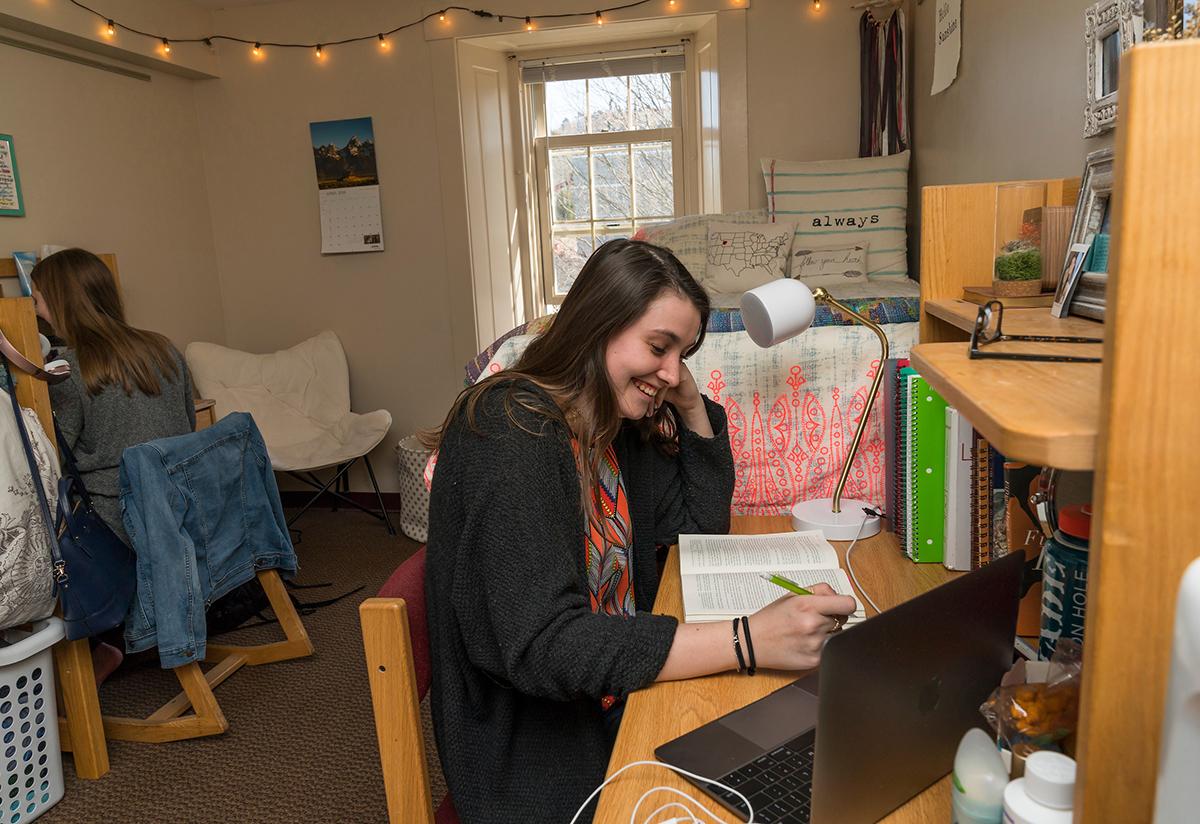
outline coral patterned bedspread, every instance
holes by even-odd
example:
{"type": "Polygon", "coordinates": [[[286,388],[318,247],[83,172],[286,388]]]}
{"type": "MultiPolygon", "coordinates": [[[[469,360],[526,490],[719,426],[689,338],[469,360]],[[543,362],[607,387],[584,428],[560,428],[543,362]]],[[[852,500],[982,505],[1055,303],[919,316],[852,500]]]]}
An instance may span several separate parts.
{"type": "MultiPolygon", "coordinates": [[[[744,331],[737,311],[713,313],[703,347],[686,362],[703,392],[726,408],[736,472],[733,512],[737,514],[777,514],[786,512],[795,501],[832,496],[879,363],[880,345],[874,333],[822,305],[817,324],[798,337],[766,350],[758,348],[744,331]]],[[[885,498],[884,408],[881,394],[872,410],[844,494],[883,507],[885,498]]],[[[915,305],[894,298],[848,303],[880,323],[890,342],[890,357],[906,357],[919,336],[915,305]]],[[[539,319],[503,337],[466,367],[471,383],[512,364],[548,319],[539,319]]]]}

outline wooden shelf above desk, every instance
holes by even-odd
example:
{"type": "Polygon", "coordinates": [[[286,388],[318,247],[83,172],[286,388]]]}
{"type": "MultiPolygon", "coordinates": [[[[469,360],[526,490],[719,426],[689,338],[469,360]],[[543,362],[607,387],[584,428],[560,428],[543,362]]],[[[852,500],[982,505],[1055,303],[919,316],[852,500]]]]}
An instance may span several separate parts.
{"type": "MultiPolygon", "coordinates": [[[[1008,334],[1029,335],[1058,335],[1102,338],[1104,334],[1104,324],[1095,321],[1078,317],[1055,318],[1050,316],[1048,308],[1006,308],[1003,313],[1002,330],[1008,334]]],[[[969,334],[973,331],[979,305],[965,300],[926,300],[923,311],[969,334]]]]}
{"type": "MultiPolygon", "coordinates": [[[[1048,363],[969,359],[966,343],[934,343],[916,345],[910,353],[914,368],[979,430],[998,451],[1010,459],[1071,470],[1090,470],[1094,468],[1100,409],[1100,364],[1078,363],[1048,363]]],[[[1098,352],[1098,346],[1070,345],[1081,352],[1098,352]]]]}

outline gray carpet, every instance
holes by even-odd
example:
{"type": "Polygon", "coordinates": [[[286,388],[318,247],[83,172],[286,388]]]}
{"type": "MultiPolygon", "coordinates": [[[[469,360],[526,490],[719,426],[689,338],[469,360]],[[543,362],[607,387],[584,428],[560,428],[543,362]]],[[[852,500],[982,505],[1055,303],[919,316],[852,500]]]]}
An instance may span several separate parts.
{"type": "MultiPolygon", "coordinates": [[[[299,822],[386,822],[386,804],[381,777],[357,609],[362,600],[375,594],[394,568],[419,547],[405,536],[389,537],[381,522],[357,511],[312,510],[301,519],[302,536],[296,547],[301,566],[297,582],[332,582],[331,588],[292,591],[300,601],[318,601],[364,584],[364,590],[303,618],[315,648],[313,657],[241,669],[214,691],[229,723],[229,731],[219,736],[162,744],[109,743],[111,772],[98,781],[77,779],[70,754],[64,754],[65,797],[40,819],[51,824],[89,824],[93,822],[250,822],[272,824],[299,822]]],[[[159,669],[157,659],[119,670],[101,687],[101,709],[107,714],[146,716],[180,690],[173,674],[159,669]]],[[[222,637],[223,641],[250,643],[282,637],[275,625],[242,630],[222,637]]]]}

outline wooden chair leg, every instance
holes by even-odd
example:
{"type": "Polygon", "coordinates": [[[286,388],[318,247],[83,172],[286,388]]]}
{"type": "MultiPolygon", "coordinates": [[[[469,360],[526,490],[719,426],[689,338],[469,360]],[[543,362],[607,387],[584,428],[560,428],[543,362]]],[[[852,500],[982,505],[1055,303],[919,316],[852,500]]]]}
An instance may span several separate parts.
{"type": "MultiPolygon", "coordinates": [[[[110,739],[151,743],[159,743],[220,734],[228,729],[228,724],[212,690],[212,685],[195,661],[174,669],[186,696],[186,701],[194,710],[193,716],[173,717],[183,711],[174,712],[178,697],[147,718],[143,719],[104,716],[104,731],[110,739]]],[[[230,671],[223,671],[217,675],[217,684],[229,675],[230,671]]]]}
{"type": "Polygon", "coordinates": [[[61,641],[53,649],[58,678],[59,693],[65,714],[60,720],[60,744],[63,751],[72,751],[77,776],[86,779],[98,779],[107,773],[110,767],[89,642],[85,640],[61,641]]]}
{"type": "Polygon", "coordinates": [[[277,570],[261,570],[257,574],[287,640],[254,646],[222,644],[207,644],[205,662],[219,662],[232,655],[243,656],[247,665],[258,665],[308,656],[313,653],[313,645],[277,570]]]}
{"type": "Polygon", "coordinates": [[[434,824],[434,814],[419,709],[410,635],[404,599],[370,597],[360,605],[360,614],[365,654],[390,823],[397,824],[415,822],[434,824]]]}

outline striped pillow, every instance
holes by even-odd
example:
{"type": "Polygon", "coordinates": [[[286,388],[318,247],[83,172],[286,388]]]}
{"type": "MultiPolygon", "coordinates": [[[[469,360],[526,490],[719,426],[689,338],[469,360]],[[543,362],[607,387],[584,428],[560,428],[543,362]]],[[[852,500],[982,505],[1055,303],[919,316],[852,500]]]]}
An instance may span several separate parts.
{"type": "Polygon", "coordinates": [[[910,151],[894,155],[833,161],[803,162],[763,159],[761,164],[767,190],[768,210],[773,222],[797,222],[793,248],[807,248],[814,245],[829,246],[842,242],[848,244],[869,242],[868,278],[907,278],[907,248],[906,221],[910,151]]]}

